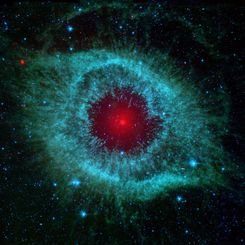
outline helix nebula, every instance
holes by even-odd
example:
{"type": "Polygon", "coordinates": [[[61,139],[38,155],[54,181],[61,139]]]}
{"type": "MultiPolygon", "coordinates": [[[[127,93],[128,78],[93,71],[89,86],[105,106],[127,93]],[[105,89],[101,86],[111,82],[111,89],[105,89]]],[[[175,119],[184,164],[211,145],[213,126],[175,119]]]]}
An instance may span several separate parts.
{"type": "Polygon", "coordinates": [[[228,4],[186,3],[156,1],[82,1],[78,3],[36,3],[20,2],[12,5],[6,4],[1,7],[1,87],[0,100],[2,109],[1,120],[3,138],[0,142],[2,158],[1,168],[3,173],[1,189],[4,194],[2,202],[4,244],[112,244],[244,244],[244,196],[243,183],[244,173],[242,148],[244,141],[242,134],[242,94],[244,90],[242,58],[242,6],[228,4]]]}

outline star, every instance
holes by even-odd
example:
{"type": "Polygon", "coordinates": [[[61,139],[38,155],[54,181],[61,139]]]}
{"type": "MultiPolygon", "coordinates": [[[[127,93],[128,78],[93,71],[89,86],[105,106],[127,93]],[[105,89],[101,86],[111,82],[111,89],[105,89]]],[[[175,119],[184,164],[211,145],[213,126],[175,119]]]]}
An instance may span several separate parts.
{"type": "Polygon", "coordinates": [[[71,32],[75,29],[70,25],[68,25],[67,28],[68,32],[71,32]]]}
{"type": "Polygon", "coordinates": [[[183,197],[179,195],[176,197],[177,202],[181,202],[183,199],[183,197]]]}
{"type": "Polygon", "coordinates": [[[198,163],[197,162],[196,160],[192,159],[189,161],[189,165],[194,168],[196,167],[198,163]]]}
{"type": "Polygon", "coordinates": [[[71,180],[70,184],[75,187],[78,187],[80,184],[81,183],[79,179],[75,179],[71,180]]]}
{"type": "Polygon", "coordinates": [[[83,219],[84,218],[87,216],[87,212],[83,210],[80,211],[80,215],[83,219]]]}

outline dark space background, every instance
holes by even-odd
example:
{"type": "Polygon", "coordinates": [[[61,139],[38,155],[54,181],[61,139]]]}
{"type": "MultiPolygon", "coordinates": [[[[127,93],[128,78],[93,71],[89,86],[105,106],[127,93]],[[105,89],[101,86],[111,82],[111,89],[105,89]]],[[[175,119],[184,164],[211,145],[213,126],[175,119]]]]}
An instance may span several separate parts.
{"type": "MultiPolygon", "coordinates": [[[[118,1],[114,8],[103,7],[98,9],[91,7],[91,11],[67,20],[61,18],[75,9],[84,8],[88,1],[79,3],[30,3],[26,2],[6,3],[0,7],[0,60],[1,66],[0,81],[0,232],[2,239],[1,244],[200,244],[245,244],[244,187],[244,103],[244,35],[245,31],[244,18],[244,6],[240,4],[202,2],[186,1],[169,3],[161,1],[118,1]],[[186,202],[172,204],[174,200],[163,200],[159,197],[143,205],[142,219],[135,221],[128,217],[123,223],[117,216],[117,211],[108,204],[103,207],[102,211],[89,215],[84,220],[77,216],[76,201],[64,206],[60,204],[62,197],[56,194],[52,181],[46,181],[44,168],[35,158],[36,147],[26,143],[27,139],[22,135],[16,115],[21,111],[20,97],[10,91],[8,81],[11,77],[13,71],[20,69],[20,60],[24,59],[27,66],[30,61],[29,53],[41,51],[48,40],[52,40],[46,50],[50,54],[60,51],[65,53],[91,49],[93,41],[97,39],[108,45],[112,40],[119,40],[124,37],[145,50],[149,48],[168,52],[183,71],[195,70],[190,76],[195,80],[205,80],[205,86],[201,88],[210,91],[208,96],[212,96],[212,91],[220,85],[220,77],[230,97],[231,108],[229,125],[231,133],[222,139],[224,146],[234,162],[239,176],[229,176],[231,181],[230,188],[216,191],[209,189],[182,189],[186,202]],[[129,18],[128,12],[133,8],[137,15],[133,18],[129,18]],[[67,29],[68,25],[75,28],[71,33],[67,29]],[[185,21],[191,22],[193,26],[186,26],[185,21]]],[[[131,206],[131,212],[137,212],[141,204],[136,204],[131,206]]],[[[90,1],[90,7],[96,2],[90,1]]]]}

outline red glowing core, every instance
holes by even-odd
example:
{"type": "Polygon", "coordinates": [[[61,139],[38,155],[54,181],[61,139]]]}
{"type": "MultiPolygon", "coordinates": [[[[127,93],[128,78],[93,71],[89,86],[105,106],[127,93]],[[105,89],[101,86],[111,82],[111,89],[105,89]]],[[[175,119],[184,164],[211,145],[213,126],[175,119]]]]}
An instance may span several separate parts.
{"type": "Polygon", "coordinates": [[[24,59],[20,59],[20,63],[21,65],[25,65],[25,60],[24,59]]]}
{"type": "Polygon", "coordinates": [[[90,109],[88,112],[90,121],[92,126],[91,129],[91,134],[96,137],[98,137],[109,150],[116,150],[126,152],[134,152],[142,147],[145,148],[155,136],[160,127],[161,121],[159,117],[149,117],[147,105],[145,99],[140,95],[135,93],[129,88],[120,89],[116,88],[113,93],[108,94],[98,101],[92,104],[90,109]]]}

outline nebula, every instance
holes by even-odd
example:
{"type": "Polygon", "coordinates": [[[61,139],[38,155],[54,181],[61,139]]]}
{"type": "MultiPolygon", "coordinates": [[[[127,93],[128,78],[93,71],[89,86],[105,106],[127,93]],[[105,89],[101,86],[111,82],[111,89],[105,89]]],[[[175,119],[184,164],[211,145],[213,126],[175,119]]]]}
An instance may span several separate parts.
{"type": "MultiPolygon", "coordinates": [[[[45,154],[52,159],[49,167],[52,178],[59,172],[63,173],[62,183],[70,183],[71,179],[77,179],[92,192],[97,190],[117,196],[117,200],[132,199],[147,200],[182,186],[225,185],[221,168],[224,163],[224,154],[216,136],[222,135],[224,125],[216,128],[217,134],[211,133],[214,128],[214,120],[221,121],[220,117],[206,113],[207,109],[203,109],[195,88],[185,83],[185,77],[181,77],[175,70],[175,77],[171,73],[171,61],[168,57],[156,56],[152,59],[153,51],[150,58],[144,54],[135,54],[134,50],[121,50],[109,51],[95,49],[87,52],[79,52],[72,55],[61,54],[57,55],[44,55],[33,57],[33,64],[28,66],[25,70],[24,81],[26,92],[22,102],[26,105],[24,111],[28,115],[23,122],[32,128],[34,142],[42,142],[45,146],[45,154]],[[134,108],[135,112],[125,111],[129,118],[142,122],[140,135],[135,135],[130,129],[125,136],[114,136],[121,131],[115,125],[115,118],[111,120],[111,115],[106,115],[105,106],[120,96],[126,96],[125,101],[131,96],[136,104],[134,108]],[[139,144],[138,154],[130,154],[130,144],[139,144]],[[194,165],[189,163],[194,159],[198,164],[194,165]],[[139,119],[133,119],[132,113],[137,115],[139,119]],[[129,87],[132,91],[121,92],[129,87]],[[146,108],[149,115],[144,115],[146,108]],[[103,145],[108,146],[100,150],[103,145]],[[129,138],[130,142],[123,138],[129,138]],[[153,129],[158,126],[158,130],[153,129]]],[[[119,112],[113,112],[119,115],[123,109],[119,108],[119,112]]]]}
{"type": "Polygon", "coordinates": [[[244,222],[242,211],[244,206],[243,189],[242,136],[241,107],[243,73],[241,64],[243,55],[237,47],[241,46],[243,12],[239,9],[222,7],[191,5],[186,6],[158,1],[102,1],[81,1],[77,4],[61,3],[21,3],[3,6],[0,52],[1,72],[0,106],[4,111],[0,113],[2,142],[0,138],[1,164],[3,199],[3,219],[6,244],[94,244],[124,245],[129,244],[231,244],[242,241],[244,235],[238,235],[244,222]]]}

